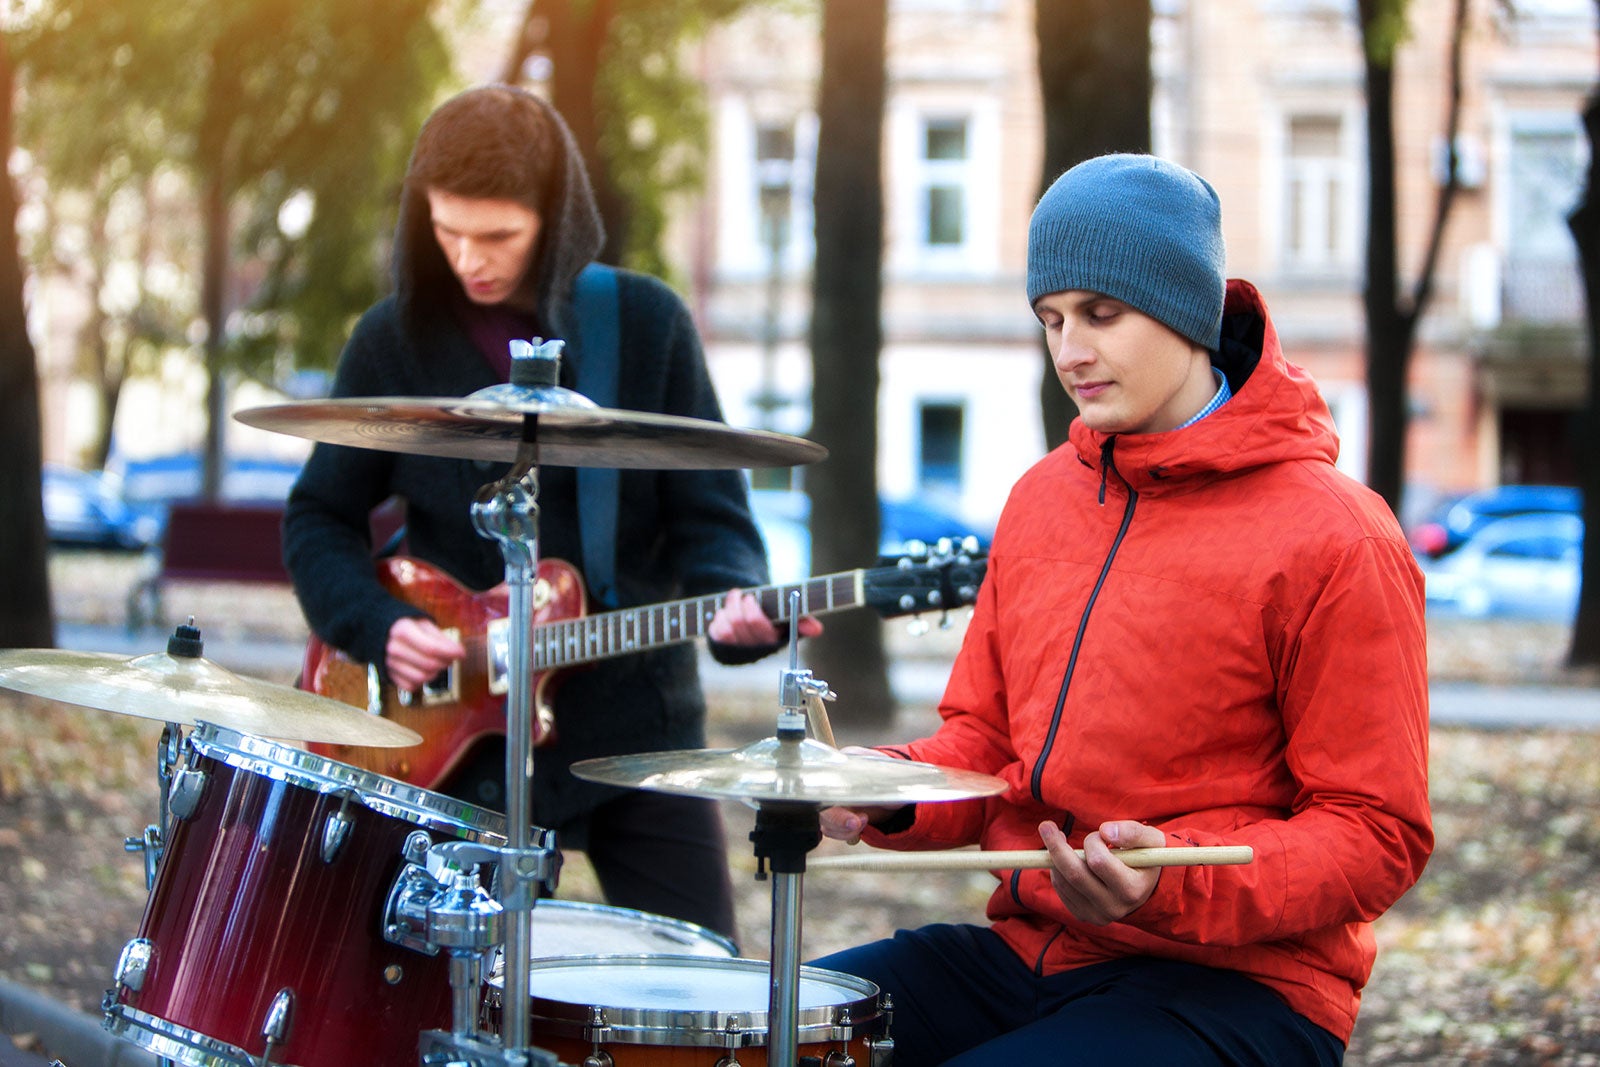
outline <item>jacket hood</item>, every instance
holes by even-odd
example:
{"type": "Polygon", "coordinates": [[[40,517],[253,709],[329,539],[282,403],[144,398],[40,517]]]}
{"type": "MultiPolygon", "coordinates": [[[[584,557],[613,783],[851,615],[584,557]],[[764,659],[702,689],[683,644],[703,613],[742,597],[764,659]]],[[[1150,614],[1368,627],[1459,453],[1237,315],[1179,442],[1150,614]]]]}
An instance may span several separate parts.
{"type": "MultiPolygon", "coordinates": [[[[560,155],[553,170],[554,179],[536,209],[541,219],[541,231],[532,266],[519,292],[508,301],[524,311],[531,312],[551,335],[562,336],[566,324],[562,322],[576,275],[597,256],[604,242],[604,229],[584,162],[567,124],[550,105],[531,93],[525,93],[527,104],[545,111],[557,134],[553,140],[560,155]]],[[[396,299],[403,319],[412,327],[439,314],[438,308],[465,297],[434,236],[426,191],[408,180],[403,187],[392,260],[396,299]]]]}
{"type": "Polygon", "coordinates": [[[1227,376],[1233,397],[1214,413],[1187,428],[1152,434],[1108,434],[1092,430],[1079,418],[1069,427],[1069,446],[1083,464],[1099,470],[1109,450],[1118,474],[1139,492],[1205,474],[1226,474],[1297,459],[1332,463],[1338,455],[1338,439],[1332,415],[1310,375],[1285,359],[1263,298],[1253,284],[1237,279],[1228,282],[1223,318],[1221,342],[1212,363],[1227,376]]]}

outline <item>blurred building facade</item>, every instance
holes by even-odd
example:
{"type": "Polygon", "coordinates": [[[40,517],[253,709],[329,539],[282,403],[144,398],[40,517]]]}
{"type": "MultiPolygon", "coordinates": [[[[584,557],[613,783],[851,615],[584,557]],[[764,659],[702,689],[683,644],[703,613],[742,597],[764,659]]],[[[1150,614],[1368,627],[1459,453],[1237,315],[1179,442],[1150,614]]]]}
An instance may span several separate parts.
{"type": "MultiPolygon", "coordinates": [[[[879,482],[887,495],[943,497],[980,522],[997,514],[1011,483],[1044,449],[1036,403],[1045,356],[1023,293],[1026,220],[1040,189],[1041,121],[1031,0],[891,0],[885,146],[885,335],[879,402],[879,482]]],[[[1588,150],[1578,116],[1597,78],[1594,0],[1517,0],[1516,6],[1474,2],[1466,46],[1458,153],[1461,187],[1448,226],[1411,376],[1407,504],[1420,509],[1441,494],[1502,482],[1575,481],[1573,426],[1584,392],[1583,296],[1566,215],[1581,194],[1588,150]]],[[[1251,279],[1265,292],[1289,356],[1313,372],[1334,411],[1342,439],[1341,467],[1360,478],[1366,469],[1367,404],[1364,379],[1365,105],[1359,35],[1349,0],[1155,0],[1153,150],[1206,174],[1221,195],[1230,275],[1251,279]]],[[[713,161],[704,203],[682,217],[677,240],[729,420],[803,434],[809,424],[808,318],[819,25],[801,14],[759,10],[713,34],[699,54],[713,118],[713,161]]],[[[1441,181],[1453,3],[1411,0],[1410,35],[1398,58],[1396,85],[1398,201],[1403,285],[1410,287],[1423,254],[1441,181]]]]}

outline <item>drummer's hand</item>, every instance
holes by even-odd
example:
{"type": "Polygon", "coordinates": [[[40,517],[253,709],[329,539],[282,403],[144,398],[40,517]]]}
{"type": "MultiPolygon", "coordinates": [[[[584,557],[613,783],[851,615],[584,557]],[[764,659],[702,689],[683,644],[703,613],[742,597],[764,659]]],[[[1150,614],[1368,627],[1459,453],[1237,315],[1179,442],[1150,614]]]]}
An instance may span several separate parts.
{"type": "Polygon", "coordinates": [[[822,832],[825,837],[854,845],[859,843],[862,833],[870,823],[887,818],[899,809],[888,806],[850,807],[831,807],[823,809],[820,815],[822,832]]]}
{"type": "MultiPolygon", "coordinates": [[[[783,639],[775,625],[764,613],[757,598],[752,594],[735,589],[730,591],[722,605],[716,611],[707,631],[707,637],[721,644],[748,646],[773,646],[781,643],[783,639]]],[[[822,624],[810,615],[799,619],[798,630],[800,637],[814,637],[822,633],[822,624]]]]}
{"type": "Polygon", "coordinates": [[[1083,858],[1079,857],[1057,825],[1046,821],[1039,826],[1041,838],[1052,859],[1051,884],[1067,909],[1078,919],[1096,925],[1105,925],[1120,920],[1138,908],[1153,894],[1160,875],[1160,868],[1131,869],[1113,854],[1112,849],[1165,847],[1166,835],[1158,828],[1133,821],[1109,821],[1085,837],[1083,858]]]}
{"type": "Polygon", "coordinates": [[[407,616],[399,619],[391,626],[386,646],[386,670],[391,680],[402,690],[418,690],[451,663],[464,657],[466,652],[461,643],[447,634],[429,619],[407,616]]]}

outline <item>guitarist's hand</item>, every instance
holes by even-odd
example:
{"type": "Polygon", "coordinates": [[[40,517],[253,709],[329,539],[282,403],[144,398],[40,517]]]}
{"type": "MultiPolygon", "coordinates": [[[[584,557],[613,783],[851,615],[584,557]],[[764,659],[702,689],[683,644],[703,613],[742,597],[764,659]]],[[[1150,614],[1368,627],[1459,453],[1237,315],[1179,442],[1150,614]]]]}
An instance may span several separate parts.
{"type": "Polygon", "coordinates": [[[386,670],[391,680],[401,689],[411,691],[418,690],[452,662],[466,656],[466,650],[459,641],[447,634],[429,619],[417,617],[402,617],[391,626],[386,646],[386,670]]]}
{"type": "MultiPolygon", "coordinates": [[[[706,631],[709,639],[721,644],[768,647],[780,644],[784,640],[774,623],[765,615],[758,600],[754,595],[733,589],[714,615],[706,631]]],[[[813,637],[819,635],[823,628],[820,621],[808,615],[798,621],[800,637],[813,637]]]]}

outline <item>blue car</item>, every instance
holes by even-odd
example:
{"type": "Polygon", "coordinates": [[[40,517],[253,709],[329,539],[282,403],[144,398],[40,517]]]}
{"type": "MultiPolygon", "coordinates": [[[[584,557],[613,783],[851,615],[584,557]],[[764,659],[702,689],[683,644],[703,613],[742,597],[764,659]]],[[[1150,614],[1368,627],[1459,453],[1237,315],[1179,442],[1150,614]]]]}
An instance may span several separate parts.
{"type": "MultiPolygon", "coordinates": [[[[750,492],[752,513],[766,543],[773,582],[792,583],[811,576],[811,549],[809,527],[809,498],[803,491],[756,489],[750,492]]],[[[971,537],[985,547],[991,535],[958,516],[921,501],[880,499],[879,517],[880,531],[879,553],[890,557],[904,553],[911,542],[919,541],[930,546],[942,538],[960,540],[971,537]]],[[[859,565],[869,567],[875,560],[864,560],[859,565]]]]}
{"type": "Polygon", "coordinates": [[[1428,606],[1471,617],[1500,616],[1568,621],[1575,617],[1580,588],[1584,522],[1576,515],[1546,512],[1534,512],[1486,522],[1449,555],[1422,563],[1428,606]]]}
{"type": "MultiPolygon", "coordinates": [[[[151,458],[125,461],[121,464],[122,496],[130,508],[155,523],[158,540],[171,504],[176,501],[197,499],[201,496],[202,482],[201,458],[197,453],[182,453],[151,458]]],[[[244,504],[283,504],[299,473],[303,462],[273,457],[230,455],[226,460],[221,491],[223,501],[244,504]]]]}
{"type": "Polygon", "coordinates": [[[1546,513],[1580,516],[1582,512],[1582,492],[1574,486],[1539,485],[1504,485],[1468,494],[1447,504],[1430,520],[1411,530],[1410,541],[1417,553],[1426,558],[1439,558],[1454,552],[1470,537],[1491,522],[1516,515],[1546,513]]]}
{"type": "Polygon", "coordinates": [[[126,550],[140,550],[154,543],[160,537],[161,527],[159,520],[129,505],[123,497],[117,479],[101,471],[89,471],[56,464],[46,464],[42,469],[42,499],[49,540],[54,544],[126,550]]]}

